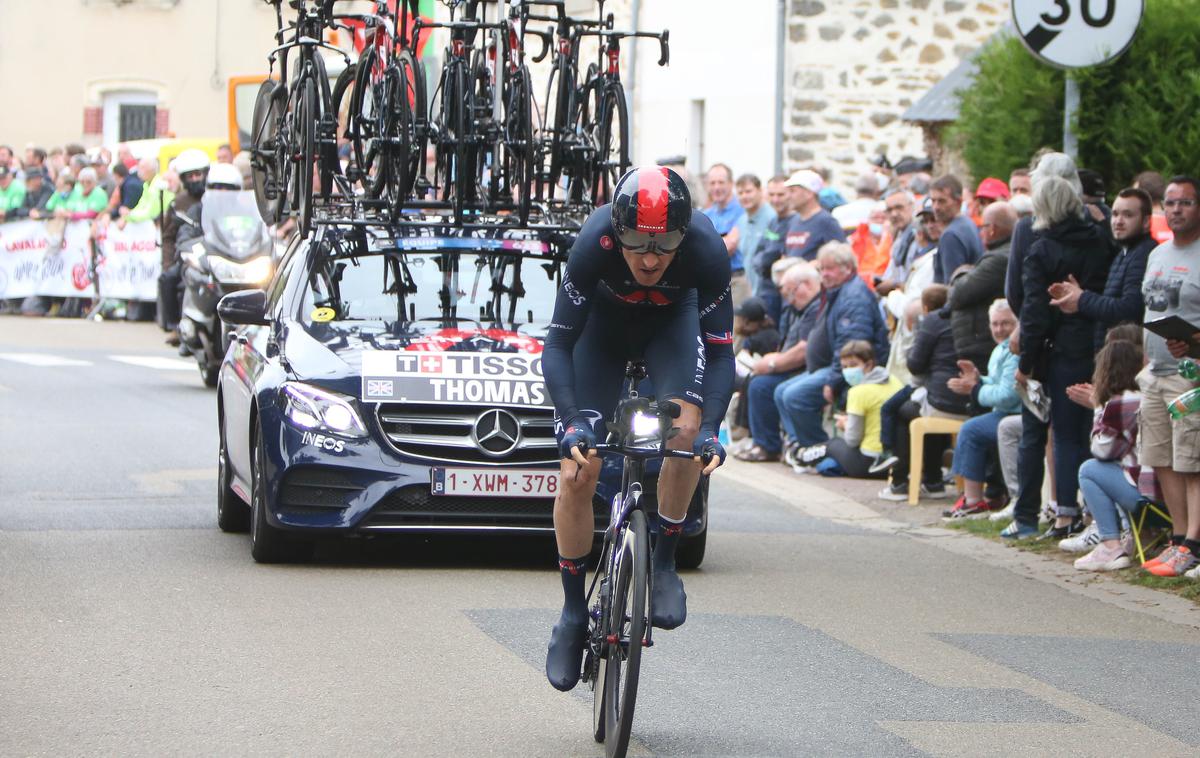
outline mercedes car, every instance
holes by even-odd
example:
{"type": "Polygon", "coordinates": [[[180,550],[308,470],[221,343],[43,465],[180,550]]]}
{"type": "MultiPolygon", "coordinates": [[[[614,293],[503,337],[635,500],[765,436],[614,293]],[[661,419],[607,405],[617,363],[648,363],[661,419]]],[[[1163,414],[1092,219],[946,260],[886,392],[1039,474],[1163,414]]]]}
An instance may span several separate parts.
{"type": "MultiPolygon", "coordinates": [[[[525,230],[470,230],[412,225],[390,229],[330,225],[291,243],[266,289],[234,293],[221,300],[219,315],[233,334],[218,380],[219,468],[217,522],[224,531],[249,531],[252,557],[259,562],[304,561],[319,537],[415,532],[551,532],[558,466],[552,405],[541,376],[541,353],[569,242],[544,240],[525,230]]],[[[703,479],[693,498],[678,557],[681,566],[696,567],[703,559],[706,539],[708,481],[703,479]]],[[[606,460],[595,502],[597,535],[607,526],[608,502],[620,486],[619,459],[606,460]]]]}

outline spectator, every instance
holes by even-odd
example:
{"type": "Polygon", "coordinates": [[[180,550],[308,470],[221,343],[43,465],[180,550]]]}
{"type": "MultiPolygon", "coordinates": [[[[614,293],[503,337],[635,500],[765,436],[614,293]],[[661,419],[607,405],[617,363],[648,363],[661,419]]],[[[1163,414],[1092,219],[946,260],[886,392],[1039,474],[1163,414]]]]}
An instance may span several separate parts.
{"type": "Polygon", "coordinates": [[[1107,200],[1105,183],[1102,175],[1094,170],[1086,169],[1078,169],[1078,174],[1081,186],[1081,199],[1085,205],[1095,206],[1101,209],[1106,218],[1111,215],[1111,208],[1107,206],[1107,200]]]}
{"type": "Polygon", "coordinates": [[[747,437],[749,425],[748,405],[746,392],[757,365],[765,355],[775,353],[780,347],[781,335],[775,324],[767,314],[763,300],[752,296],[742,303],[734,313],[734,334],[738,344],[736,359],[737,363],[734,387],[736,402],[732,402],[726,417],[729,422],[730,438],[736,441],[747,437]]]}
{"type": "Polygon", "coordinates": [[[919,225],[915,237],[914,257],[909,260],[909,271],[903,286],[892,290],[884,301],[885,309],[891,313],[897,324],[892,340],[891,349],[887,364],[888,372],[903,383],[908,383],[911,377],[906,366],[907,353],[921,308],[921,294],[928,285],[933,283],[933,269],[942,228],[934,215],[932,201],[926,197],[917,215],[919,225]]]}
{"type": "Polygon", "coordinates": [[[914,199],[907,191],[899,190],[885,195],[885,211],[892,242],[889,263],[876,287],[877,294],[885,296],[894,289],[903,285],[906,279],[917,249],[916,241],[917,226],[914,222],[914,199]]]}
{"type": "Polygon", "coordinates": [[[1093,550],[1073,563],[1077,569],[1093,571],[1111,571],[1128,567],[1131,562],[1128,548],[1121,538],[1121,513],[1130,514],[1136,512],[1144,488],[1152,498],[1154,490],[1148,468],[1144,471],[1138,462],[1137,450],[1138,414],[1142,396],[1137,392],[1137,376],[1143,365],[1142,351],[1133,343],[1117,340],[1103,347],[1096,357],[1096,370],[1093,378],[1095,411],[1091,435],[1091,459],[1084,462],[1079,470],[1079,483],[1095,526],[1097,543],[1093,550]]]}
{"type": "Polygon", "coordinates": [[[118,227],[123,228],[126,222],[135,222],[149,220],[161,223],[163,214],[174,198],[175,193],[168,189],[165,177],[156,176],[158,169],[158,160],[148,157],[140,160],[137,165],[137,176],[143,185],[137,203],[127,211],[121,211],[121,218],[118,222],[118,227]]]}
{"type": "Polygon", "coordinates": [[[711,167],[705,177],[705,185],[711,204],[702,211],[712,222],[717,231],[722,237],[730,259],[731,277],[731,297],[735,307],[751,294],[749,282],[745,275],[743,258],[738,247],[738,236],[734,226],[743,212],[741,206],[733,200],[733,172],[727,165],[718,163],[711,167]]]}
{"type": "Polygon", "coordinates": [[[1163,206],[1163,202],[1166,185],[1165,179],[1160,173],[1153,171],[1145,171],[1138,174],[1132,187],[1146,191],[1150,196],[1153,204],[1153,214],[1151,220],[1151,235],[1159,245],[1171,240],[1173,236],[1168,224],[1163,206]]]}
{"type": "Polygon", "coordinates": [[[754,293],[763,299],[768,315],[779,324],[782,313],[782,301],[775,277],[772,275],[773,265],[784,256],[786,229],[795,211],[790,205],[789,190],[785,185],[786,177],[777,176],[768,181],[767,196],[768,202],[776,212],[776,218],[769,223],[761,238],[752,260],[752,264],[757,272],[757,288],[754,293]]]}
{"type": "Polygon", "coordinates": [[[124,164],[118,162],[113,168],[113,173],[119,180],[116,207],[118,213],[123,216],[136,207],[141,197],[143,189],[143,182],[136,173],[132,174],[124,164]]]}
{"type": "MultiPolygon", "coordinates": [[[[1139,461],[1154,468],[1172,521],[1173,534],[1167,550],[1146,566],[1160,576],[1181,575],[1193,567],[1200,552],[1200,414],[1189,414],[1175,421],[1166,410],[1173,399],[1194,385],[1178,374],[1178,360],[1186,355],[1189,345],[1184,341],[1166,340],[1147,330],[1144,337],[1149,367],[1138,376],[1142,399],[1139,426],[1140,446],[1139,461]]],[[[1163,202],[1173,239],[1156,247],[1149,255],[1143,289],[1146,321],[1175,315],[1194,325],[1200,323],[1200,191],[1200,180],[1178,175],[1168,183],[1163,202]]]]}
{"type": "Polygon", "coordinates": [[[16,159],[12,147],[0,144],[0,166],[7,168],[11,171],[14,178],[19,180],[21,177],[20,165],[16,159]]]}
{"type": "Polygon", "coordinates": [[[132,172],[138,164],[138,160],[133,154],[131,150],[127,144],[121,143],[118,147],[117,160],[124,165],[132,172]]]}
{"type": "Polygon", "coordinates": [[[882,478],[882,472],[873,473],[869,470],[881,453],[880,434],[880,408],[902,385],[889,375],[884,367],[876,365],[874,351],[870,343],[864,340],[852,340],[845,344],[839,354],[843,374],[849,387],[845,414],[838,414],[834,423],[842,434],[825,444],[819,444],[798,452],[797,464],[792,467],[798,472],[814,472],[826,475],[844,475],[857,478],[882,478]]]}
{"type": "Polygon", "coordinates": [[[1010,197],[1009,187],[1001,180],[993,177],[988,177],[981,181],[976,189],[974,196],[975,203],[979,213],[983,213],[989,205],[1001,201],[1007,201],[1010,197]]]}
{"type": "Polygon", "coordinates": [[[859,275],[871,290],[875,290],[876,283],[889,266],[892,241],[886,226],[886,205],[881,201],[877,201],[872,208],[867,221],[860,223],[847,239],[857,258],[859,275]]]}
{"type": "MultiPolygon", "coordinates": [[[[1007,505],[1002,510],[994,512],[988,517],[991,521],[1007,523],[1012,522],[1020,480],[1018,466],[1019,449],[1022,432],[1022,413],[1018,413],[1002,418],[997,428],[997,443],[999,460],[1002,477],[1010,499],[1007,505]]],[[[1014,329],[1008,343],[1009,352],[1015,355],[1020,355],[1019,326],[1014,329]]]]}
{"type": "Polygon", "coordinates": [[[952,276],[949,301],[955,346],[959,357],[970,361],[980,370],[987,370],[995,347],[994,330],[990,327],[992,302],[1003,295],[1012,231],[1016,223],[1016,215],[1007,202],[999,201],[985,207],[980,234],[986,251],[974,267],[961,269],[952,276]]]}
{"type": "Polygon", "coordinates": [[[1031,171],[1026,168],[1018,168],[1013,170],[1010,174],[1008,185],[1012,198],[1021,195],[1032,196],[1032,190],[1031,171]]]}
{"type": "MultiPolygon", "coordinates": [[[[920,301],[924,315],[907,356],[907,364],[914,380],[922,385],[924,398],[915,393],[896,408],[890,436],[895,454],[882,456],[875,470],[890,468],[890,483],[878,494],[881,499],[899,501],[907,499],[909,470],[909,424],[919,416],[928,415],[955,418],[964,418],[968,408],[966,400],[949,389],[947,382],[958,375],[957,362],[949,320],[943,313],[949,291],[945,285],[931,284],[922,291],[920,301]]],[[[926,435],[924,442],[924,450],[921,492],[922,497],[941,498],[947,496],[942,481],[941,461],[948,444],[946,435],[926,435]]],[[[899,392],[884,407],[885,419],[891,421],[889,405],[903,396],[899,392]]]]}
{"type": "Polygon", "coordinates": [[[29,171],[36,169],[41,170],[44,174],[46,167],[46,162],[47,154],[45,150],[33,144],[26,145],[23,168],[27,175],[29,171]]]}
{"type": "Polygon", "coordinates": [[[216,162],[218,163],[233,164],[234,155],[230,144],[221,144],[216,151],[216,162]]]}
{"type": "Polygon", "coordinates": [[[868,223],[870,215],[879,198],[880,191],[876,172],[865,172],[858,177],[855,184],[855,190],[856,196],[854,200],[832,209],[832,215],[834,219],[845,232],[851,232],[863,223],[868,223]]]}
{"type": "Polygon", "coordinates": [[[984,254],[977,229],[970,219],[961,215],[963,188],[961,182],[953,175],[944,175],[936,180],[931,187],[931,195],[935,216],[943,228],[938,250],[938,255],[934,262],[934,282],[942,284],[948,284],[952,273],[962,264],[974,264],[984,254]]]}
{"type": "Polygon", "coordinates": [[[821,278],[816,268],[807,262],[792,258],[781,261],[776,265],[786,265],[788,261],[793,262],[783,275],[780,285],[780,291],[786,303],[780,327],[783,341],[778,352],[767,353],[754,366],[747,390],[749,424],[753,443],[749,449],[736,455],[741,461],[778,461],[782,448],[779,410],[774,400],[776,390],[783,383],[803,372],[806,362],[808,340],[822,305],[820,296],[821,278]]]}
{"type": "Polygon", "coordinates": [[[56,182],[55,191],[47,201],[44,210],[31,212],[31,218],[45,218],[55,216],[60,209],[65,211],[67,204],[75,194],[75,178],[69,169],[63,169],[56,182]]]}
{"type": "Polygon", "coordinates": [[[7,220],[8,213],[21,207],[24,202],[26,191],[25,185],[15,177],[15,172],[8,164],[0,161],[0,222],[7,220]]]}
{"type": "Polygon", "coordinates": [[[973,405],[990,411],[966,420],[959,432],[953,462],[953,473],[964,477],[964,491],[958,502],[944,516],[950,520],[978,517],[1003,508],[1004,501],[984,499],[984,481],[989,461],[995,458],[998,448],[998,427],[1003,418],[1020,412],[1021,401],[1016,392],[1014,378],[1019,358],[1009,348],[1008,341],[1016,327],[1016,317],[1001,296],[990,305],[990,329],[994,347],[988,361],[986,375],[982,376],[973,362],[959,359],[960,376],[948,380],[948,388],[959,394],[970,396],[973,405]]]}
{"type": "Polygon", "coordinates": [[[736,180],[737,201],[743,210],[735,225],[735,232],[738,247],[741,252],[745,272],[752,293],[758,293],[758,272],[753,263],[760,239],[770,224],[776,217],[776,211],[772,206],[764,203],[764,195],[761,180],[753,174],[744,174],[736,180]]]}
{"type": "Polygon", "coordinates": [[[931,171],[933,167],[932,161],[928,159],[919,159],[909,156],[903,156],[894,168],[895,178],[895,184],[899,189],[915,194],[916,192],[911,186],[912,179],[923,172],[931,171]]]}
{"type": "MultiPolygon", "coordinates": [[[[1059,540],[1083,529],[1077,498],[1079,467],[1088,456],[1089,417],[1079,406],[1068,401],[1066,390],[1071,385],[1088,380],[1093,371],[1093,322],[1080,314],[1054,314],[1049,302],[1049,286],[1073,276],[1083,289],[1101,293],[1109,262],[1109,242],[1095,222],[1085,217],[1077,185],[1059,176],[1050,176],[1034,182],[1034,231],[1039,233],[1025,262],[1023,276],[1024,304],[1020,313],[1021,353],[1016,383],[1024,389],[1031,378],[1040,382],[1050,400],[1050,424],[1052,428],[1057,518],[1042,538],[1059,540]]],[[[1009,538],[1030,536],[1037,531],[1040,478],[1026,480],[1026,470],[1040,474],[1046,441],[1046,425],[1030,412],[1023,418],[1023,437],[1020,452],[1021,492],[1014,513],[1014,522],[1003,534],[1009,538]]]]}
{"type": "Polygon", "coordinates": [[[106,149],[102,148],[90,155],[89,163],[96,175],[96,184],[104,191],[106,199],[115,193],[117,186],[117,181],[111,174],[109,168],[111,156],[106,149]]]}
{"type": "Polygon", "coordinates": [[[801,170],[794,173],[785,183],[789,193],[789,205],[797,212],[787,227],[784,242],[784,255],[795,256],[811,261],[817,258],[818,252],[829,242],[846,242],[845,234],[831,215],[821,207],[817,196],[823,187],[823,180],[813,171],[801,170]]]}
{"type": "Polygon", "coordinates": [[[47,174],[49,179],[56,180],[62,170],[66,168],[67,158],[64,149],[55,147],[48,152],[47,159],[47,174]]]}
{"type": "Polygon", "coordinates": [[[46,205],[53,193],[53,189],[47,181],[41,168],[33,167],[26,170],[25,193],[21,206],[9,211],[7,218],[13,220],[25,218],[38,218],[45,210],[46,205]]]}
{"type": "Polygon", "coordinates": [[[872,343],[876,355],[885,355],[888,349],[887,331],[876,298],[857,275],[855,254],[846,243],[831,242],[822,247],[818,257],[818,268],[821,274],[823,304],[810,334],[805,357],[806,372],[780,383],[773,395],[783,424],[795,448],[812,446],[828,439],[821,422],[821,409],[846,387],[839,363],[835,360],[844,345],[851,340],[862,339],[872,343]]]}
{"type": "MultiPolygon", "coordinates": [[[[89,167],[80,171],[74,190],[64,203],[58,204],[52,209],[56,217],[71,220],[82,220],[95,218],[107,208],[108,198],[103,189],[98,186],[95,171],[89,167]]],[[[46,209],[51,210],[49,202],[46,209]]]]}
{"type": "Polygon", "coordinates": [[[1111,211],[1111,224],[1113,236],[1120,248],[1110,267],[1103,294],[1083,290],[1073,277],[1050,286],[1051,304],[1065,314],[1078,313],[1096,322],[1094,344],[1097,352],[1102,348],[1107,331],[1118,323],[1131,322],[1141,325],[1144,305],[1141,289],[1145,273],[1147,259],[1155,244],[1150,232],[1152,205],[1150,197],[1145,191],[1130,188],[1120,191],[1111,211]]]}

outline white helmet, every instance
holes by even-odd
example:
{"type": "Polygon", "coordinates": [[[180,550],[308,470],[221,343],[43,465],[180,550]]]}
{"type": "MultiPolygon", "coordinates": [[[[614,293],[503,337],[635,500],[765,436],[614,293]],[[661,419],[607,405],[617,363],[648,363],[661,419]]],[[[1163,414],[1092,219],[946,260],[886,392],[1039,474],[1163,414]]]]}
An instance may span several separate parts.
{"type": "Polygon", "coordinates": [[[207,176],[206,185],[208,189],[242,190],[244,185],[243,176],[240,170],[232,164],[218,163],[210,166],[207,176]]]}
{"type": "Polygon", "coordinates": [[[190,172],[204,170],[210,166],[210,160],[208,154],[201,150],[196,148],[191,148],[182,151],[173,161],[174,170],[181,176],[190,172]]]}

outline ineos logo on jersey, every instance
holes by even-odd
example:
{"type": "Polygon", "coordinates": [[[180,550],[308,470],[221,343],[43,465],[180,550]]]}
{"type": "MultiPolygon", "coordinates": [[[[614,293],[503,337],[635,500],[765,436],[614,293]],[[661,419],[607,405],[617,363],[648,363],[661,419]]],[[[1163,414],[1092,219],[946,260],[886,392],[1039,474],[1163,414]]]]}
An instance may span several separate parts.
{"type": "Polygon", "coordinates": [[[706,362],[705,346],[703,340],[697,335],[697,356],[696,371],[694,380],[697,385],[702,385],[706,362]]]}
{"type": "Polygon", "coordinates": [[[586,297],[580,292],[568,276],[564,276],[562,283],[562,288],[563,292],[566,296],[574,305],[579,306],[583,305],[586,301],[586,297]]]}
{"type": "Polygon", "coordinates": [[[331,437],[306,431],[302,433],[302,443],[311,445],[329,451],[339,453],[343,452],[345,448],[345,442],[331,437]]]}

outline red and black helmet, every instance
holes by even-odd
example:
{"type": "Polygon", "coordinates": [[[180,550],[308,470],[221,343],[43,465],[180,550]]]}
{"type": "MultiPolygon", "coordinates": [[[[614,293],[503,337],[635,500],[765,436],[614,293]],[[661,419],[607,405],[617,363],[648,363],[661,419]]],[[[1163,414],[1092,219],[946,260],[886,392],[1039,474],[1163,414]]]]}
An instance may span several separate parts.
{"type": "Polygon", "coordinates": [[[676,252],[686,235],[692,212],[691,197],[685,182],[678,174],[666,167],[653,166],[630,169],[617,183],[611,207],[612,226],[620,245],[631,252],[638,253],[655,252],[663,254],[676,252]]]}

